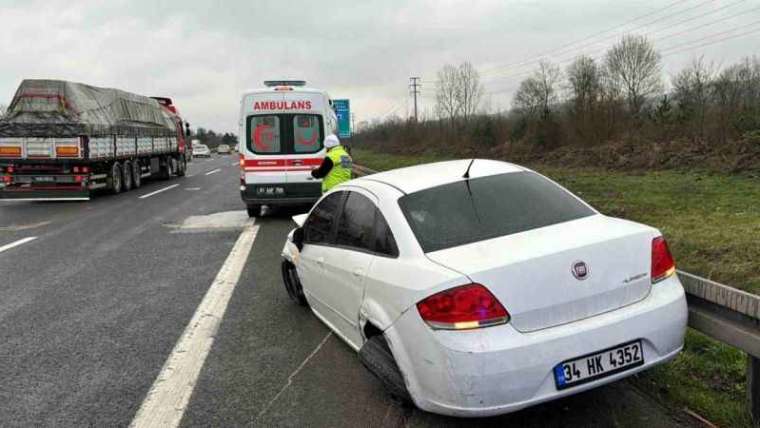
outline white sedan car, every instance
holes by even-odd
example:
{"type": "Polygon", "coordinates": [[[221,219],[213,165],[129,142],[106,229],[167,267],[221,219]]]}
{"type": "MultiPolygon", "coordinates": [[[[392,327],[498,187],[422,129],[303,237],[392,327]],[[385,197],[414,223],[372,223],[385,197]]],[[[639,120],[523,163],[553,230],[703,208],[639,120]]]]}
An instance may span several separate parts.
{"type": "Polygon", "coordinates": [[[657,228],[603,215],[557,184],[535,172],[513,164],[488,160],[457,160],[399,169],[359,178],[339,186],[323,196],[310,213],[293,217],[300,227],[291,232],[283,250],[282,274],[288,294],[298,303],[310,306],[312,312],[358,353],[361,360],[398,397],[408,399],[425,411],[458,416],[485,416],[505,413],[607,384],[672,359],[682,349],[687,319],[687,302],[666,242],[657,228]]]}

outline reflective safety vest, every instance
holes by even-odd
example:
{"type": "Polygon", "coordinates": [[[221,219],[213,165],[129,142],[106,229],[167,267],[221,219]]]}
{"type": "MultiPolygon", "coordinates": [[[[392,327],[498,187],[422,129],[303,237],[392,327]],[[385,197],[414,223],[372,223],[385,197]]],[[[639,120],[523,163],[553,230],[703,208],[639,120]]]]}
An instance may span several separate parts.
{"type": "Polygon", "coordinates": [[[337,185],[352,179],[352,159],[351,157],[342,146],[336,146],[327,153],[327,157],[331,160],[333,165],[327,176],[325,176],[322,182],[322,193],[326,192],[337,185]]]}

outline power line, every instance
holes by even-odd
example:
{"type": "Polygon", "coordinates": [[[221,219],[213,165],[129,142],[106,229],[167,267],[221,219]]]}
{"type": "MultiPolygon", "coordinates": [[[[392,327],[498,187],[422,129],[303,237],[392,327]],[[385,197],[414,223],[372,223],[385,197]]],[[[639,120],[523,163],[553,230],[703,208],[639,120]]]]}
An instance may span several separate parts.
{"type": "MultiPolygon", "coordinates": [[[[556,49],[551,52],[557,54],[553,56],[564,56],[567,54],[577,55],[577,53],[585,48],[618,38],[625,33],[635,32],[641,29],[670,18],[696,9],[708,3],[710,3],[714,0],[705,0],[695,5],[658,18],[639,25],[629,30],[621,31],[598,40],[588,43],[582,45],[570,50],[562,50],[556,49]]],[[[524,61],[517,66],[517,68],[523,68],[529,65],[533,65],[541,61],[547,55],[542,55],[531,58],[532,60],[524,61]]],[[[497,74],[510,73],[515,66],[506,66],[501,69],[480,74],[497,74]]],[[[711,13],[717,12],[715,9],[711,13]]]]}
{"type": "Polygon", "coordinates": [[[508,64],[500,67],[493,67],[489,70],[482,71],[481,74],[488,74],[506,68],[524,64],[529,61],[542,58],[547,55],[563,50],[566,48],[577,44],[614,30],[619,29],[639,20],[664,11],[689,0],[679,0],[673,2],[666,6],[655,10],[646,14],[636,17],[623,23],[595,33],[578,40],[571,42],[541,53],[520,62],[508,64]]]}
{"type": "MultiPolygon", "coordinates": [[[[760,6],[746,10],[705,23],[700,24],[679,32],[673,33],[658,37],[652,39],[652,42],[665,41],[674,37],[687,34],[697,29],[702,29],[739,16],[748,14],[755,11],[760,10],[760,6]]],[[[510,74],[498,77],[497,79],[513,79],[532,74],[535,70],[526,70],[518,72],[514,72],[510,74]]],[[[707,38],[729,33],[738,29],[744,28],[757,23],[757,21],[752,23],[719,33],[712,34],[705,37],[707,38]]],[[[598,55],[606,51],[609,47],[602,47],[587,55],[594,59],[599,59],[598,55]]],[[[555,64],[563,64],[575,59],[577,55],[575,56],[566,58],[555,62],[555,64]]],[[[663,48],[660,52],[662,53],[675,48],[673,46],[663,48]]],[[[684,44],[674,46],[677,47],[693,43],[696,41],[691,41],[684,44]]]]}

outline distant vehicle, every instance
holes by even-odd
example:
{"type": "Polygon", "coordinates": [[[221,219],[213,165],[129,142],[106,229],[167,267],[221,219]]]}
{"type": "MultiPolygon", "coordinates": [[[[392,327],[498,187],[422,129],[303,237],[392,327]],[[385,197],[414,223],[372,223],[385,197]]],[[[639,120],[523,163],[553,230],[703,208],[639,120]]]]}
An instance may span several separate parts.
{"type": "Polygon", "coordinates": [[[0,121],[0,179],[5,185],[0,192],[0,199],[31,200],[88,200],[96,189],[109,189],[113,194],[141,187],[143,179],[156,176],[165,180],[174,175],[184,176],[187,168],[186,141],[182,119],[171,99],[163,97],[147,97],[114,89],[96,87],[68,81],[31,79],[22,81],[5,115],[0,121]]]}
{"type": "Polygon", "coordinates": [[[310,171],[320,165],[326,153],[322,143],[326,134],[337,132],[337,118],[332,106],[332,101],[325,91],[306,87],[306,81],[264,81],[265,88],[245,92],[242,96],[240,115],[240,135],[244,136],[240,148],[242,173],[240,184],[241,198],[246,205],[249,216],[254,217],[260,215],[261,205],[276,205],[313,204],[321,196],[321,181],[312,178],[310,171]]]}
{"type": "Polygon", "coordinates": [[[217,148],[217,153],[220,154],[230,154],[231,152],[229,145],[225,144],[219,144],[217,148]]]}
{"type": "Polygon", "coordinates": [[[308,214],[293,216],[299,227],[290,233],[283,250],[282,274],[286,289],[293,300],[307,306],[360,356],[361,361],[397,396],[413,402],[423,410],[455,416],[485,416],[506,413],[610,383],[673,359],[683,347],[688,313],[684,293],[665,239],[656,228],[603,215],[551,180],[521,166],[490,160],[459,160],[404,168],[360,178],[338,186],[321,198],[308,214]]]}
{"type": "Polygon", "coordinates": [[[200,143],[195,143],[194,142],[192,152],[193,150],[193,156],[196,157],[207,157],[207,158],[211,157],[211,152],[207,145],[200,143]]]}

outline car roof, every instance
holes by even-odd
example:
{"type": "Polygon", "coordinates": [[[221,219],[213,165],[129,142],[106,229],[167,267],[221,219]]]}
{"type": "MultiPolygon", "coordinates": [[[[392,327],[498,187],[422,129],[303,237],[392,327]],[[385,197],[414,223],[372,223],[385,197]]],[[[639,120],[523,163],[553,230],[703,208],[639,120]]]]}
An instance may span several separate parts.
{"type": "Polygon", "coordinates": [[[474,178],[513,172],[527,171],[527,169],[518,165],[500,161],[484,159],[459,159],[425,164],[401,168],[378,173],[356,179],[357,182],[367,181],[373,181],[385,183],[407,194],[449,183],[464,180],[463,176],[471,162],[473,162],[470,168],[470,178],[474,178]]]}

